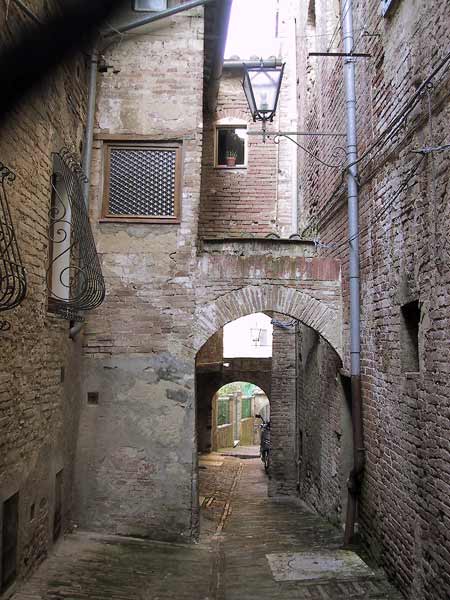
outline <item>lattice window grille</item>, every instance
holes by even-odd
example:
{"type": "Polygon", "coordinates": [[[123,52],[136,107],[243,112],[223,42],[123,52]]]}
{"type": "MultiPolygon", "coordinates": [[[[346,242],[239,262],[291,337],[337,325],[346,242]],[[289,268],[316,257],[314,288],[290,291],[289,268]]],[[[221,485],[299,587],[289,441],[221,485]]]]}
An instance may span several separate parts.
{"type": "Polygon", "coordinates": [[[168,149],[151,149],[147,148],[135,149],[111,148],[110,155],[109,214],[114,215],[150,216],[155,217],[175,217],[176,160],[177,156],[176,150],[168,149]]]}

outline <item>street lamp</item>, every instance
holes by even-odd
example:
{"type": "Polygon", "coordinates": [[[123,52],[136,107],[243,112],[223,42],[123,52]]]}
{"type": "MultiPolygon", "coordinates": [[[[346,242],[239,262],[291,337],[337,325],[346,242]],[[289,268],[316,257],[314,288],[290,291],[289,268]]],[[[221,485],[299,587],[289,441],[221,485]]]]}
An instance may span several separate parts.
{"type": "Polygon", "coordinates": [[[244,63],[244,77],[242,83],[244,91],[252,116],[254,123],[258,120],[262,121],[263,142],[265,142],[266,134],[266,125],[267,121],[273,121],[277,107],[284,70],[285,64],[278,66],[265,66],[261,61],[261,65],[256,67],[250,67],[244,63]]]}

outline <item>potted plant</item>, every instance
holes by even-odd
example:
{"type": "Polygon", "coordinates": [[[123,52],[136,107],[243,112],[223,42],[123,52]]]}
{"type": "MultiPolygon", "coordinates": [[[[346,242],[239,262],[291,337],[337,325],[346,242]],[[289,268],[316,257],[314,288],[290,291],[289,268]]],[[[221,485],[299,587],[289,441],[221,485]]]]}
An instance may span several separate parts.
{"type": "Polygon", "coordinates": [[[237,153],[235,150],[228,150],[226,153],[226,163],[228,167],[233,167],[236,165],[237,153]]]}

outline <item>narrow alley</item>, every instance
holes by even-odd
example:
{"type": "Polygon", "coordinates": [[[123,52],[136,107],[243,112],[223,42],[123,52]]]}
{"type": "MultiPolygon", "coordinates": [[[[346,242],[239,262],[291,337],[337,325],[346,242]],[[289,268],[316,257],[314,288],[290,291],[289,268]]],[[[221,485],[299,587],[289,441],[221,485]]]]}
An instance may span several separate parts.
{"type": "Polygon", "coordinates": [[[199,544],[189,545],[151,542],[137,539],[82,533],[70,533],[58,544],[50,558],[44,562],[33,577],[13,596],[13,600],[129,600],[262,600],[266,599],[289,600],[400,600],[401,596],[390,587],[381,573],[367,568],[356,555],[348,552],[338,572],[333,573],[329,554],[339,550],[342,537],[339,531],[304,507],[299,501],[274,499],[267,496],[267,482],[260,459],[242,459],[214,453],[200,459],[202,506],[202,533],[199,544]],[[302,559],[316,565],[316,570],[309,568],[309,573],[301,572],[301,553],[308,553],[302,559]]]}
{"type": "Polygon", "coordinates": [[[450,0],[5,0],[0,3],[0,311],[0,600],[450,600],[450,0]]]}

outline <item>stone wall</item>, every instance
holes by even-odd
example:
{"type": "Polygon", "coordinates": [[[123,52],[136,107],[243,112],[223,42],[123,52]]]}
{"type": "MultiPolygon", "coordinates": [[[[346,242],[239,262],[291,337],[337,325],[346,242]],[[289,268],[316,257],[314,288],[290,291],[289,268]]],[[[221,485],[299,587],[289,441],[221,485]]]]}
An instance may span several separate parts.
{"type": "MultiPolygon", "coordinates": [[[[278,327],[274,324],[273,335],[272,378],[272,391],[270,399],[270,412],[272,457],[270,469],[270,477],[268,489],[271,496],[286,495],[296,496],[297,474],[297,441],[296,436],[297,388],[296,343],[295,329],[278,327]]],[[[279,313],[274,313],[273,318],[282,323],[289,323],[293,320],[279,313]]]]}
{"type": "MultiPolygon", "coordinates": [[[[14,184],[5,186],[22,260],[27,271],[28,289],[25,300],[14,310],[0,313],[0,319],[10,321],[10,330],[0,334],[0,504],[0,532],[2,528],[2,503],[15,494],[19,493],[17,567],[18,579],[22,579],[45,557],[53,543],[53,528],[55,505],[56,474],[62,471],[62,530],[69,526],[73,507],[72,491],[75,449],[80,407],[79,376],[80,344],[69,339],[69,322],[58,318],[47,311],[46,271],[48,266],[49,245],[48,236],[52,167],[52,154],[65,146],[80,153],[83,138],[86,100],[86,60],[80,55],[48,76],[45,85],[40,86],[1,121],[0,161],[17,174],[14,184]]],[[[17,39],[23,27],[29,27],[30,19],[12,2],[6,15],[6,4],[0,7],[1,33],[2,43],[17,39]]],[[[57,4],[35,0],[26,4],[42,18],[57,4]]]]}
{"type": "Polygon", "coordinates": [[[298,470],[299,495],[310,506],[336,524],[345,522],[347,497],[347,481],[352,465],[352,428],[349,398],[345,394],[345,381],[340,374],[341,360],[332,348],[311,328],[300,324],[296,330],[297,340],[297,358],[298,376],[297,395],[298,457],[298,470]]]}
{"type": "Polygon", "coordinates": [[[207,452],[211,451],[212,422],[212,395],[219,389],[216,385],[217,379],[217,371],[221,372],[223,360],[223,329],[221,329],[209,339],[205,345],[201,348],[197,354],[196,361],[196,425],[198,450],[201,452],[207,452]],[[199,370],[204,366],[206,373],[200,373],[199,370]]]}
{"type": "Polygon", "coordinates": [[[99,392],[99,404],[84,406],[80,430],[78,482],[79,524],[87,528],[168,540],[188,540],[196,533],[193,512],[197,503],[194,383],[195,379],[195,353],[192,348],[194,294],[191,275],[195,266],[196,239],[200,186],[200,170],[202,138],[203,50],[203,9],[195,9],[128,36],[108,49],[106,61],[121,72],[101,75],[99,82],[91,192],[91,213],[107,285],[107,297],[101,311],[87,323],[84,341],[84,392],[99,392]],[[122,136],[151,141],[178,140],[182,145],[182,203],[180,224],[100,223],[104,167],[104,143],[111,139],[120,140],[122,136]]]}
{"type": "MultiPolygon", "coordinates": [[[[380,2],[356,2],[354,19],[358,51],[371,53],[370,60],[357,60],[358,133],[360,155],[369,152],[359,165],[360,180],[362,363],[362,385],[367,465],[360,514],[360,529],[366,545],[408,597],[420,600],[439,600],[450,595],[449,563],[450,541],[445,524],[450,520],[450,508],[445,499],[450,491],[448,468],[448,422],[444,417],[450,404],[448,380],[449,345],[448,308],[449,285],[448,218],[448,151],[423,155],[416,150],[448,143],[450,72],[447,61],[420,95],[416,92],[443,59],[449,46],[450,5],[444,0],[426,2],[398,0],[385,17],[380,16],[380,2]],[[404,306],[417,300],[421,315],[415,326],[407,322],[404,306]],[[391,119],[404,113],[408,103],[413,110],[396,132],[391,119]],[[410,373],[408,363],[419,348],[419,360],[410,373]],[[404,331],[417,332],[411,337],[404,331]]],[[[348,300],[348,267],[345,187],[341,183],[341,173],[302,156],[299,167],[303,182],[303,202],[309,214],[310,231],[321,238],[323,254],[339,258],[343,264],[344,326],[347,330],[348,300]]],[[[328,58],[316,59],[315,66],[306,62],[306,47],[298,45],[301,126],[340,133],[345,127],[341,62],[328,58]],[[315,68],[313,84],[308,74],[315,68]]],[[[316,41],[322,51],[330,45],[325,16],[329,3],[316,0],[316,41]]],[[[312,140],[307,147],[324,159],[330,158],[334,142],[330,139],[312,140]]],[[[299,36],[308,34],[307,1],[300,5],[299,36]]],[[[349,350],[344,346],[344,364],[348,368],[349,350]]],[[[342,36],[338,29],[334,45],[340,47],[342,36]]]]}

